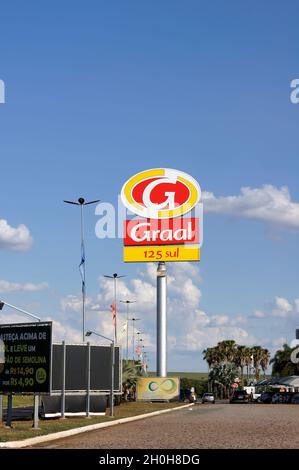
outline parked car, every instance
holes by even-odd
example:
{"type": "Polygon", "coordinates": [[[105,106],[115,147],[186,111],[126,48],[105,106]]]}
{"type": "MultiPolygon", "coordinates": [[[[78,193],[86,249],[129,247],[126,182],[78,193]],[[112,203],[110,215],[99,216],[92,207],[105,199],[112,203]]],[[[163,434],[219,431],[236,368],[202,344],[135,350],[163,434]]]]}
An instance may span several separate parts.
{"type": "Polygon", "coordinates": [[[210,403],[215,404],[215,398],[213,394],[211,393],[204,393],[202,396],[202,404],[206,403],[210,403]]]}
{"type": "Polygon", "coordinates": [[[288,403],[292,403],[292,394],[284,393],[275,393],[272,397],[272,404],[288,403]]]}
{"type": "Polygon", "coordinates": [[[293,395],[291,403],[295,404],[299,404],[299,394],[294,394],[296,395],[293,395]]]}
{"type": "Polygon", "coordinates": [[[250,399],[250,397],[245,390],[235,390],[233,393],[232,397],[230,398],[230,402],[231,404],[236,403],[249,403],[250,399]]]}
{"type": "Polygon", "coordinates": [[[256,402],[260,400],[261,393],[257,393],[256,391],[256,387],[254,386],[245,386],[244,389],[251,398],[251,401],[255,401],[256,402]]]}
{"type": "Polygon", "coordinates": [[[261,394],[260,401],[261,403],[268,404],[272,403],[272,398],[274,394],[273,392],[264,392],[261,394]]]}

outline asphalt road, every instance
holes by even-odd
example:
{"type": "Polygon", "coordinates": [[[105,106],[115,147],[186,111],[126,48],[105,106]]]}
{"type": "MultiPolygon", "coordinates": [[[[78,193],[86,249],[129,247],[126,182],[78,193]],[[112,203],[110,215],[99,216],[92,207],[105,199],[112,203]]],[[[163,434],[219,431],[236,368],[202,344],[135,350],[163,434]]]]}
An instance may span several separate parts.
{"type": "Polygon", "coordinates": [[[72,448],[123,449],[137,448],[142,449],[162,448],[176,449],[235,448],[299,448],[299,405],[231,404],[222,403],[213,405],[196,405],[189,408],[168,413],[155,417],[83,434],[38,446],[46,448],[72,448]]]}

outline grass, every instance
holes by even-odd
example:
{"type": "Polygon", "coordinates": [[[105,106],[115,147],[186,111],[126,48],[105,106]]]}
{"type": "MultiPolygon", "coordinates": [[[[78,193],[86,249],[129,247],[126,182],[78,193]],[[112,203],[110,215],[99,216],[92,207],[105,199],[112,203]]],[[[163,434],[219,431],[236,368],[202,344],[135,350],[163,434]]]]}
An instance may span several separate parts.
{"type": "MultiPolygon", "coordinates": [[[[34,399],[32,395],[31,396],[27,395],[14,395],[13,398],[13,407],[20,407],[33,406],[33,401],[34,399]]],[[[3,396],[3,401],[5,408],[7,405],[7,396],[3,396]]]]}
{"type": "MultiPolygon", "coordinates": [[[[40,420],[40,429],[36,430],[32,428],[32,421],[13,421],[12,424],[13,428],[7,428],[2,424],[0,422],[0,442],[4,442],[20,440],[28,438],[66,430],[78,427],[88,426],[88,425],[110,421],[117,419],[129,417],[161,410],[165,409],[174,408],[183,404],[177,402],[167,403],[155,403],[133,402],[124,403],[114,408],[115,416],[111,419],[108,415],[104,416],[86,418],[78,417],[63,419],[56,419],[40,420]]],[[[32,397],[25,397],[30,398],[32,403],[32,397]]],[[[110,413],[108,409],[106,413],[110,413]]]]}

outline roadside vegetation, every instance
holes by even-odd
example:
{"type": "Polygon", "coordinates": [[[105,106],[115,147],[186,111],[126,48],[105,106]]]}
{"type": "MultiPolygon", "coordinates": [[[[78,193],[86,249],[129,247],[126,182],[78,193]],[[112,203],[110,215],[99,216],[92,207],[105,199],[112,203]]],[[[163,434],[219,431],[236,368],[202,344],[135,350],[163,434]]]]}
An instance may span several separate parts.
{"type": "Polygon", "coordinates": [[[39,424],[40,429],[36,430],[32,428],[32,421],[12,421],[12,428],[6,428],[5,425],[0,423],[0,442],[14,441],[57,432],[79,427],[88,426],[94,424],[108,422],[124,418],[166,409],[174,408],[183,405],[179,402],[167,403],[128,402],[130,403],[122,403],[121,405],[114,408],[114,416],[112,419],[109,415],[109,409],[105,416],[92,417],[88,418],[82,417],[75,417],[63,419],[54,419],[40,420],[39,424]]]}
{"type": "Polygon", "coordinates": [[[258,381],[262,373],[265,378],[270,358],[270,352],[266,349],[259,346],[250,347],[239,345],[233,340],[220,341],[215,347],[208,348],[203,351],[203,355],[208,364],[209,370],[209,374],[208,378],[209,386],[218,397],[229,398],[230,387],[236,378],[240,376],[240,386],[247,385],[253,380],[258,381]]]}

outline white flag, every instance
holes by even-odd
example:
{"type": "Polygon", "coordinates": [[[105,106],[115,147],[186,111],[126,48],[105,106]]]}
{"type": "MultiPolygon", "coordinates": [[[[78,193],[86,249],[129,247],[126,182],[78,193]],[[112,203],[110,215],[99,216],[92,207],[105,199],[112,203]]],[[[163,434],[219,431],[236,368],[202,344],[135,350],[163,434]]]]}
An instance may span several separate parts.
{"type": "Polygon", "coordinates": [[[127,331],[128,325],[128,321],[125,321],[122,326],[119,336],[119,341],[121,341],[124,337],[127,331]]]}

